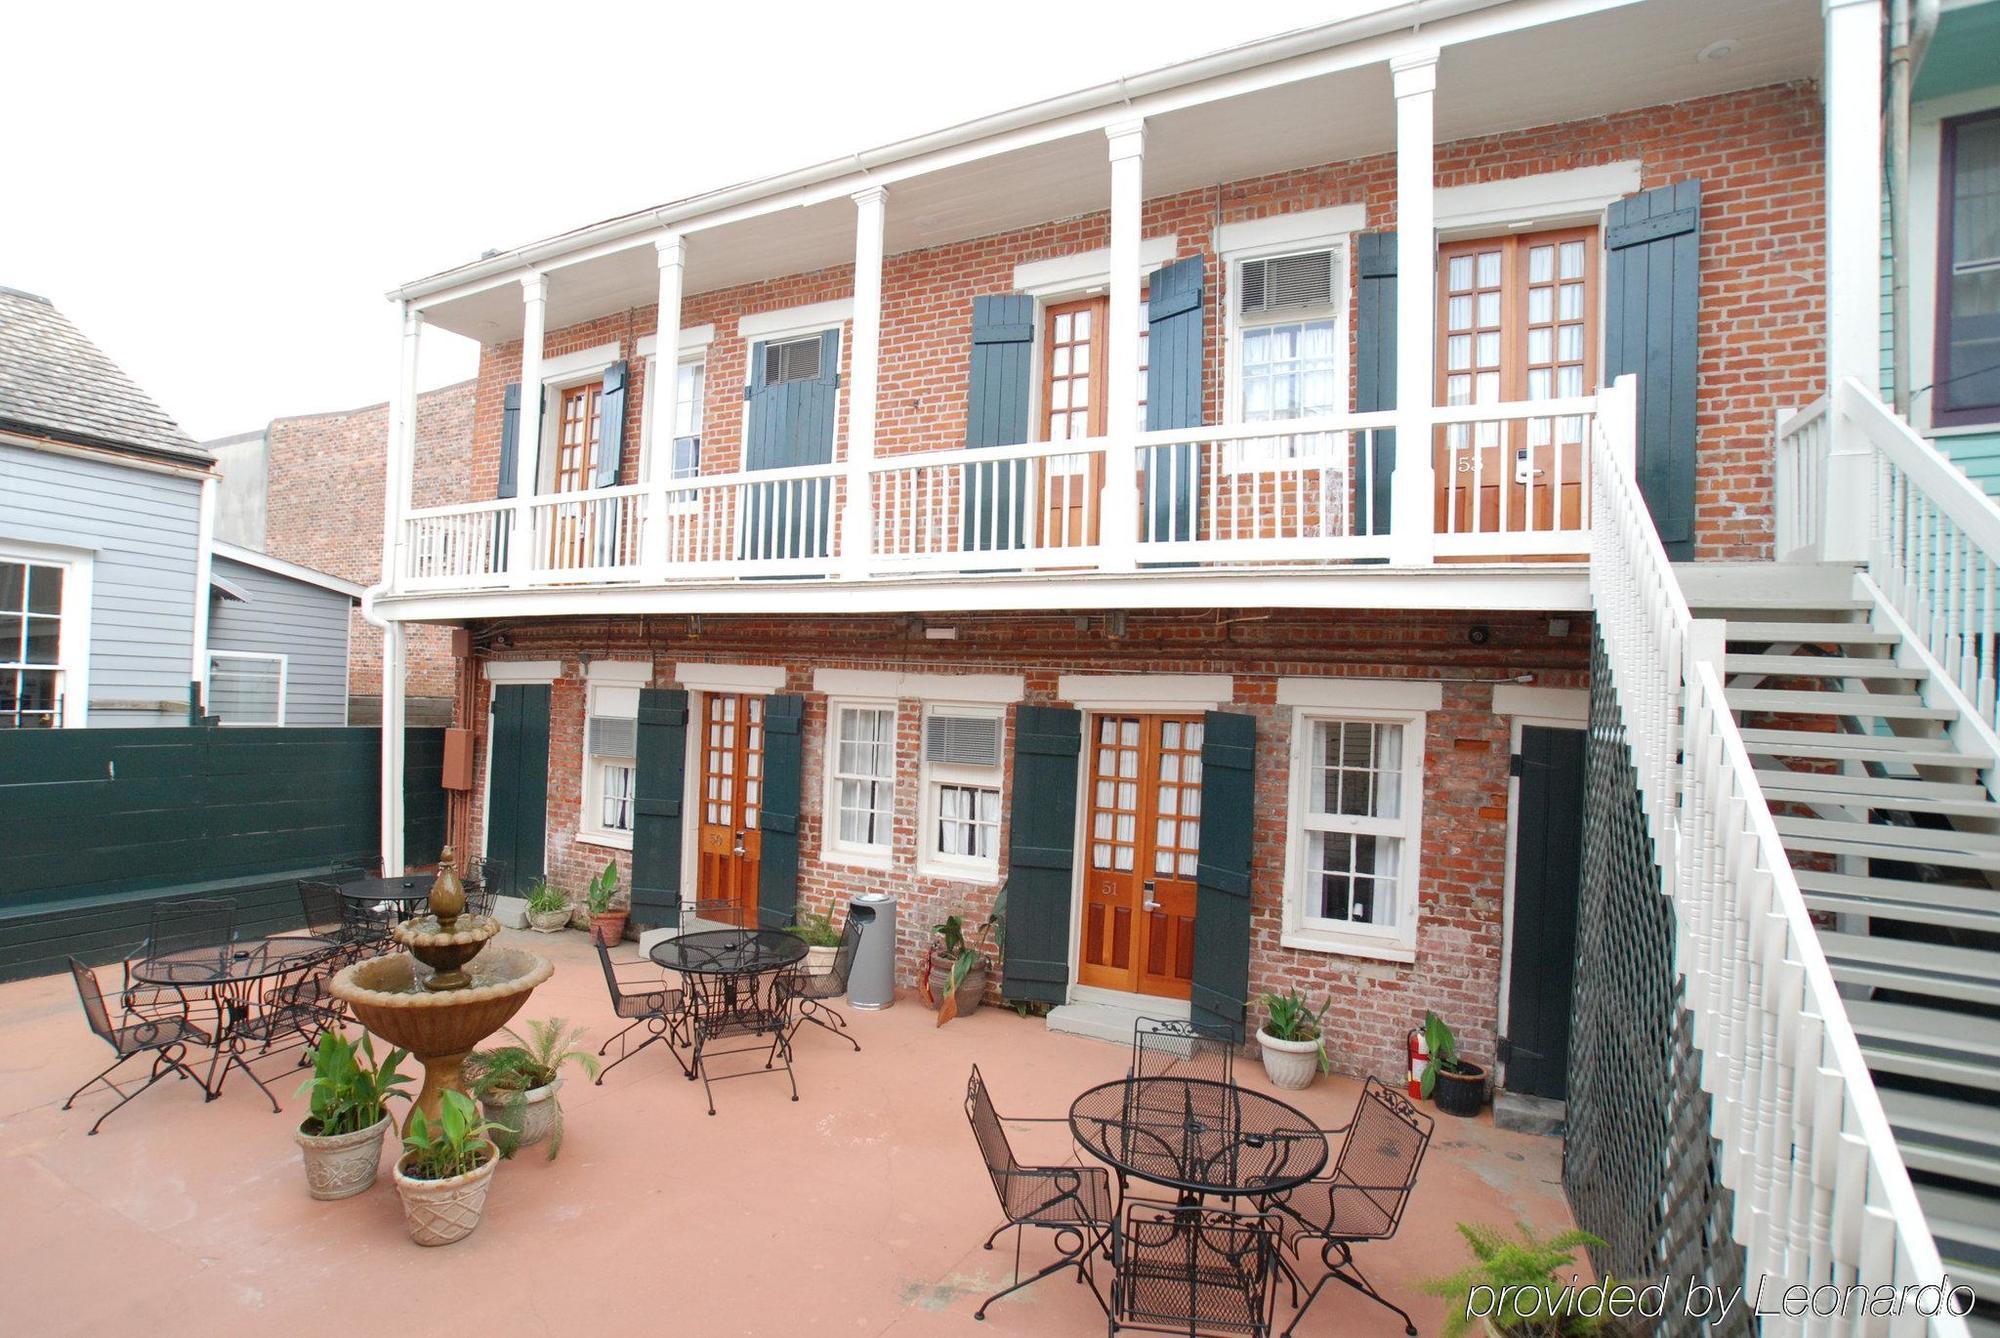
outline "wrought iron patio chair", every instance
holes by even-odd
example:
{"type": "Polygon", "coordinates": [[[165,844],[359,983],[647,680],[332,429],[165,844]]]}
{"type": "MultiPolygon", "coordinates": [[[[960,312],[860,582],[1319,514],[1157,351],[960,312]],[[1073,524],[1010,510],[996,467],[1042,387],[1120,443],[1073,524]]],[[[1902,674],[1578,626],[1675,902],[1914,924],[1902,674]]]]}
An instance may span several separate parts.
{"type": "Polygon", "coordinates": [[[1023,1166],[1014,1154],[1004,1126],[1009,1123],[1062,1123],[1056,1118],[1002,1117],[996,1110],[978,1067],[972,1066],[965,1101],[967,1116],[1006,1220],[988,1236],[983,1248],[991,1250],[999,1236],[1010,1229],[1017,1232],[1013,1283],[982,1302],[974,1317],[983,1321],[986,1309],[995,1301],[1055,1273],[1075,1267],[1079,1283],[1088,1285],[1101,1308],[1108,1308],[1093,1279],[1091,1256],[1105,1249],[1113,1226],[1114,1209],[1109,1174],[1102,1168],[1079,1165],[1023,1166]],[[1060,1258],[1026,1279],[1020,1275],[1022,1242],[1029,1227],[1052,1231],[1060,1258]]]}
{"type": "Polygon", "coordinates": [[[88,1132],[93,1136],[108,1117],[169,1073],[201,1081],[183,1062],[187,1044],[210,1045],[209,1035],[191,1024],[185,1017],[156,1016],[122,1013],[115,1023],[94,970],[72,956],[68,963],[91,1031],[111,1046],[116,1056],[114,1062],[71,1093],[61,1109],[68,1111],[77,1097],[101,1082],[121,1099],[97,1118],[88,1132]],[[151,1073],[143,1084],[127,1093],[111,1080],[110,1075],[130,1060],[146,1053],[154,1056],[151,1073]]]}
{"type": "Polygon", "coordinates": [[[362,853],[336,857],[331,864],[332,881],[338,884],[344,884],[368,878],[378,878],[382,876],[382,864],[380,853],[362,853]]]}
{"type": "MultiPolygon", "coordinates": [[[[1263,1205],[1279,1217],[1281,1242],[1301,1261],[1303,1246],[1317,1240],[1327,1272],[1312,1287],[1285,1335],[1294,1332],[1326,1283],[1336,1279],[1399,1316],[1411,1338],[1418,1332],[1408,1313],[1380,1294],[1353,1261],[1354,1244],[1386,1240],[1394,1236],[1415,1184],[1434,1124],[1397,1089],[1372,1077],[1366,1083],[1331,1174],[1265,1200],[1263,1205]]],[[[1297,1275],[1280,1257],[1279,1262],[1297,1285],[1297,1275]]]]}
{"type": "Polygon", "coordinates": [[[497,889],[505,884],[505,863],[480,856],[468,860],[462,882],[466,899],[466,913],[474,915],[490,916],[497,889]]]}
{"type": "Polygon", "coordinates": [[[184,990],[176,986],[152,984],[135,979],[133,972],[134,961],[128,957],[120,960],[121,979],[119,1003],[124,1012],[148,1020],[189,1016],[190,1002],[184,990]]]}
{"type": "Polygon", "coordinates": [[[1263,1338],[1270,1333],[1275,1292],[1273,1278],[1278,1223],[1273,1215],[1128,1199],[1122,1206],[1113,1239],[1114,1274],[1109,1330],[1146,1329],[1189,1335],[1240,1335],[1263,1338]]]}
{"type": "Polygon", "coordinates": [[[338,885],[324,880],[300,879],[298,887],[306,932],[332,939],[341,945],[339,955],[344,962],[357,960],[378,945],[380,937],[374,920],[351,913],[348,901],[340,895],[338,885]]]}
{"type": "Polygon", "coordinates": [[[789,1032],[794,1035],[802,1024],[810,1022],[848,1041],[858,1053],[860,1044],[848,1033],[845,1016],[825,1001],[845,996],[865,925],[850,917],[843,927],[833,961],[826,971],[791,970],[785,973],[780,982],[786,1006],[796,1008],[789,1032]]]}
{"type": "Polygon", "coordinates": [[[345,1005],[331,990],[331,978],[350,960],[343,952],[333,952],[268,987],[258,1007],[238,1024],[237,1031],[244,1041],[257,1044],[260,1055],[289,1048],[295,1042],[303,1046],[299,1066],[311,1063],[311,1051],[323,1033],[339,1028],[344,1021],[345,1005]]]}
{"type": "Polygon", "coordinates": [[[607,946],[593,938],[593,947],[598,954],[616,1017],[629,1020],[627,1025],[607,1040],[597,1053],[601,1058],[615,1041],[620,1045],[620,1056],[598,1072],[595,1085],[601,1085],[609,1071],[654,1043],[664,1040],[686,1076],[694,1076],[675,1046],[688,1044],[684,1030],[687,1008],[684,990],[667,984],[661,969],[650,961],[614,963],[607,946]],[[619,970],[644,969],[649,977],[641,983],[620,980],[619,970]],[[650,1033],[642,1043],[627,1049],[627,1035],[643,1025],[650,1033]]]}
{"type": "MultiPolygon", "coordinates": [[[[1233,1083],[1234,1039],[1228,1029],[1181,1019],[1138,1018],[1134,1023],[1130,1076],[1134,1079],[1188,1079],[1200,1085],[1175,1091],[1138,1083],[1127,1089],[1134,1111],[1156,1108],[1163,1117],[1175,1121],[1183,1119],[1191,1102],[1195,1113],[1221,1124],[1234,1118],[1237,1090],[1233,1083]]],[[[1127,1179],[1122,1171],[1117,1175],[1121,1196],[1127,1187],[1127,1179]]]]}
{"type": "Polygon", "coordinates": [[[230,899],[187,899],[156,902],[152,908],[147,939],[142,955],[149,961],[188,950],[211,947],[221,950],[231,943],[234,933],[235,902],[230,899]]]}

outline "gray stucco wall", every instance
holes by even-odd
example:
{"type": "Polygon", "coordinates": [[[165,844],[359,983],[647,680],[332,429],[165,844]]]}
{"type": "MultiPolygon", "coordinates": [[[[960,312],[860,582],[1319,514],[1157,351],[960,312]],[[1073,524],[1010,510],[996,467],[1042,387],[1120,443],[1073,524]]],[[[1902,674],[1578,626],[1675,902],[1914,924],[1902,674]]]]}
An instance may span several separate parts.
{"type": "Polygon", "coordinates": [[[184,724],[191,669],[200,484],[196,479],[0,443],[0,545],[11,539],[84,550],[92,554],[88,719],[90,726],[184,724]]]}
{"type": "Polygon", "coordinates": [[[216,456],[219,481],[216,500],[215,537],[220,541],[267,552],[268,448],[265,433],[258,432],[202,443],[216,456]]]}
{"type": "Polygon", "coordinates": [[[212,562],[216,576],[251,596],[248,604],[219,596],[212,602],[209,641],[211,654],[222,650],[285,655],[285,726],[347,724],[348,637],[350,600],[345,595],[245,565],[217,555],[212,562]]]}

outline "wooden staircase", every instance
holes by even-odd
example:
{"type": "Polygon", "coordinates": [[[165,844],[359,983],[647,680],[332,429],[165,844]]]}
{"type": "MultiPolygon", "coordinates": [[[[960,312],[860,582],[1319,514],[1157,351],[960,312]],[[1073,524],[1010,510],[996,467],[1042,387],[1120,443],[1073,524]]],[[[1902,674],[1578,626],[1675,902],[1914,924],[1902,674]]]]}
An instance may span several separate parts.
{"type": "Polygon", "coordinates": [[[1733,584],[1688,580],[1691,613],[1726,623],[1725,698],[1739,725],[1908,1169],[1950,1276],[1973,1287],[1982,1301],[1978,1330],[1986,1332],[1988,1298],[2000,1299],[2000,807],[1988,785],[1997,761],[1924,652],[1861,578],[1819,570],[1833,582],[1788,579],[1787,567],[1766,566],[1761,579],[1733,584]]]}

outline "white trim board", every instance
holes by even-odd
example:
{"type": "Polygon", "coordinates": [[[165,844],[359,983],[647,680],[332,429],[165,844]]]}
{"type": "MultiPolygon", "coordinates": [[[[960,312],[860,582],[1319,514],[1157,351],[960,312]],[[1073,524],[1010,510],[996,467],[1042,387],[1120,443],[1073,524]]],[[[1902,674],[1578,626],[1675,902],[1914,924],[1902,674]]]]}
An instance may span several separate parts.
{"type": "MultiPolygon", "coordinates": [[[[701,354],[713,343],[715,336],[715,326],[711,323],[682,328],[679,332],[678,355],[685,360],[689,354],[701,354]]],[[[657,355],[658,337],[656,333],[642,336],[636,341],[635,352],[639,358],[653,358],[657,355]]]]}
{"type": "Polygon", "coordinates": [[[364,591],[362,586],[324,572],[224,541],[213,540],[210,547],[214,555],[247,566],[348,596],[358,601],[364,591]]]}
{"type": "Polygon", "coordinates": [[[600,372],[619,360],[623,345],[616,340],[608,343],[566,354],[544,358],[541,367],[541,382],[546,387],[558,382],[582,378],[593,372],[600,372]]]}
{"type": "Polygon", "coordinates": [[[1277,680],[1277,704],[1284,706],[1324,710],[1355,709],[1359,710],[1434,711],[1442,709],[1442,685],[1433,680],[1395,679],[1368,679],[1333,677],[1282,677],[1277,680]]]}
{"type": "Polygon", "coordinates": [[[739,318],[737,332],[743,339],[765,339],[781,335],[797,335],[839,326],[853,318],[853,303],[851,297],[748,314],[739,318]]]}
{"type": "Polygon", "coordinates": [[[1026,693],[1023,675],[993,674],[949,674],[914,672],[819,669],[814,672],[813,690],[832,696],[894,700],[912,699],[927,702],[1002,705],[1021,701],[1026,693]]]}
{"type": "Polygon", "coordinates": [[[646,687],[653,677],[653,665],[651,661],[613,660],[595,660],[585,667],[585,679],[592,685],[613,686],[646,687]]]}
{"type": "MultiPolygon", "coordinates": [[[[1058,256],[1017,264],[1013,272],[1013,290],[1021,295],[1045,296],[1095,284],[1108,284],[1110,275],[1110,252],[1107,248],[1058,256]]],[[[1178,234],[1143,239],[1140,248],[1140,261],[1143,268],[1156,268],[1175,259],[1178,251],[1178,234]]]]}
{"type": "Polygon", "coordinates": [[[1581,726],[1587,724],[1589,712],[1589,690],[1539,687],[1507,683],[1494,686],[1492,712],[1497,715],[1528,717],[1538,721],[1556,721],[1581,726]]]}
{"type": "Polygon", "coordinates": [[[1434,198],[1435,226],[1440,234],[1474,235],[1494,228],[1600,215],[1610,203],[1641,190],[1642,174],[1638,160],[1626,160],[1597,166],[1521,176],[1437,190],[1434,198]]]}
{"type": "Polygon", "coordinates": [[[1094,675],[1063,674],[1058,679],[1057,698],[1084,709],[1130,709],[1155,712],[1178,711],[1204,711],[1221,707],[1233,701],[1234,683],[1232,675],[1154,674],[1094,675]]]}
{"type": "Polygon", "coordinates": [[[561,660],[520,660],[516,661],[486,661],[482,667],[482,673],[488,682],[498,685],[527,685],[552,683],[561,676],[562,664],[561,660]]]}
{"type": "Polygon", "coordinates": [[[1264,218],[1220,224],[1214,231],[1214,248],[1219,254],[1231,256],[1239,252],[1324,242],[1327,238],[1359,231],[1366,227],[1366,208],[1364,204],[1350,204],[1325,208],[1297,211],[1264,218]]]}
{"type": "Polygon", "coordinates": [[[680,662],[675,665],[674,678],[685,689],[702,692],[770,694],[782,690],[786,684],[787,672],[784,666],[725,663],[680,662]]]}

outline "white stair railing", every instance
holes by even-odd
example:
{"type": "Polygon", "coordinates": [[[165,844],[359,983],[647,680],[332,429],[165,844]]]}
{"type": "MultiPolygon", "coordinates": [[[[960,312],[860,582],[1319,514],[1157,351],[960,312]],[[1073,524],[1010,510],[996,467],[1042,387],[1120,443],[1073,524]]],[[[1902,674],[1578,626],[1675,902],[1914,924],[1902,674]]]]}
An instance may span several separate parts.
{"type": "MultiPolygon", "coordinates": [[[[1712,1099],[1710,1131],[1720,1146],[1720,1179],[1735,1193],[1732,1235],[1745,1249],[1747,1278],[1771,1277],[1771,1300],[1788,1285],[1830,1289],[1869,1288],[1870,1298],[1943,1281],[1943,1267],[1725,695],[1721,673],[1722,625],[1690,617],[1633,475],[1633,389],[1629,377],[1603,396],[1593,439],[1593,599],[1665,889],[1676,903],[1678,961],[1702,1059],[1701,1083],[1712,1099]]],[[[1766,1315],[1770,1332],[1910,1333],[1966,1338],[1966,1322],[1948,1311],[1920,1316],[1907,1301],[1897,1318],[1858,1313],[1849,1301],[1839,1317],[1766,1315]]]]}

